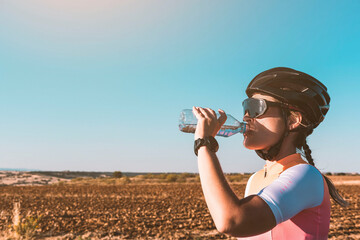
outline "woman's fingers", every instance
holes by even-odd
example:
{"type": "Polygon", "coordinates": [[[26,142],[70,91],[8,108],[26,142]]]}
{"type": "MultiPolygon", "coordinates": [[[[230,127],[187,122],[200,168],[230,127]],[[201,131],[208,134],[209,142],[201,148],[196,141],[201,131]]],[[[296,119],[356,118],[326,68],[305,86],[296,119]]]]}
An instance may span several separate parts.
{"type": "Polygon", "coordinates": [[[218,119],[216,112],[213,110],[209,108],[205,108],[197,107],[193,106],[193,112],[198,121],[198,122],[195,133],[195,139],[202,138],[205,136],[215,136],[221,127],[225,122],[227,118],[226,114],[223,110],[219,109],[219,111],[220,115],[218,119]]]}
{"type": "Polygon", "coordinates": [[[194,114],[197,119],[203,118],[204,117],[203,113],[199,110],[199,107],[197,107],[193,106],[193,110],[192,108],[194,114]]]}
{"type": "Polygon", "coordinates": [[[208,114],[208,116],[214,119],[217,119],[217,116],[215,111],[209,108],[205,108],[205,110],[208,114]]]}
{"type": "Polygon", "coordinates": [[[205,118],[212,119],[217,119],[217,117],[215,111],[211,110],[213,109],[207,108],[202,108],[198,107],[197,109],[202,113],[205,118]]]}
{"type": "Polygon", "coordinates": [[[218,118],[216,113],[213,109],[207,108],[195,107],[194,105],[193,110],[193,111],[195,115],[197,118],[198,119],[202,117],[205,118],[214,119],[220,121],[218,122],[222,124],[226,121],[227,117],[224,111],[220,109],[219,108],[220,117],[218,118]]]}
{"type": "Polygon", "coordinates": [[[208,114],[207,113],[204,109],[205,108],[198,107],[199,110],[205,118],[208,118],[208,114]]]}
{"type": "MultiPolygon", "coordinates": [[[[209,119],[213,119],[215,115],[215,119],[216,118],[216,114],[214,114],[210,111],[213,111],[210,109],[198,107],[193,107],[193,111],[194,113],[196,116],[196,112],[197,113],[199,117],[207,118],[209,119]],[[196,111],[194,112],[194,108],[196,111]]],[[[197,118],[199,119],[198,116],[197,118]]]]}

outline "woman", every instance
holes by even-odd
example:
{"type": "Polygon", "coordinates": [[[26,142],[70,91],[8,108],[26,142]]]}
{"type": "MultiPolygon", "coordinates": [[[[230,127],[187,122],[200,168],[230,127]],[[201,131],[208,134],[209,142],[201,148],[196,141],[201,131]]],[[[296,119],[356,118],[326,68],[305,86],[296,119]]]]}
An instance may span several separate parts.
{"type": "Polygon", "coordinates": [[[199,172],[203,191],[209,210],[217,228],[221,232],[247,239],[327,239],[330,220],[330,196],[339,204],[346,206],[347,202],[341,197],[331,182],[316,169],[306,139],[323,120],[329,108],[330,98],[324,85],[310,75],[288,68],[279,67],[262,72],[251,81],[246,90],[248,97],[243,103],[244,111],[244,120],[248,123],[249,129],[244,135],[244,146],[249,149],[255,150],[258,155],[266,161],[264,168],[251,176],[247,184],[245,192],[245,198],[239,199],[231,189],[224,176],[216,154],[218,146],[214,137],[226,120],[226,113],[219,109],[220,117],[216,118],[216,114],[212,109],[206,108],[194,107],[193,111],[198,121],[195,136],[194,150],[198,157],[199,172]],[[303,160],[301,156],[297,151],[301,152],[307,162],[303,160]]]}

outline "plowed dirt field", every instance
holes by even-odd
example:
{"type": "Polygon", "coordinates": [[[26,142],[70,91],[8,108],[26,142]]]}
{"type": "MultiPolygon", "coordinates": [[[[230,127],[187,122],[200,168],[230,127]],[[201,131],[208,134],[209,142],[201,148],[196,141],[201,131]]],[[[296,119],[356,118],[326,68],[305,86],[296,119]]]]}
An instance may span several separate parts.
{"type": "MultiPolygon", "coordinates": [[[[153,184],[97,185],[68,185],[28,186],[0,186],[0,231],[6,233],[13,222],[13,214],[14,202],[20,202],[20,214],[23,218],[27,216],[39,217],[39,226],[36,230],[35,239],[156,239],[222,239],[231,237],[217,232],[206,206],[199,183],[176,183],[162,184],[153,184]]],[[[350,203],[350,207],[343,208],[333,204],[329,238],[334,239],[360,239],[360,185],[337,185],[338,189],[350,203]]],[[[232,188],[239,196],[243,196],[245,184],[232,184],[232,188]]]]}

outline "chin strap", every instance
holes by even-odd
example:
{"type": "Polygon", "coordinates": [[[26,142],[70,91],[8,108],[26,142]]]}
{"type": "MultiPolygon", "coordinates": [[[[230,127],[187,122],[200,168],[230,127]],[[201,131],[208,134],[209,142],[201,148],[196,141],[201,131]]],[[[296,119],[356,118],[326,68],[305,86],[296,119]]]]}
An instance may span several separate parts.
{"type": "Polygon", "coordinates": [[[258,155],[259,156],[263,159],[272,161],[278,154],[280,150],[284,137],[283,136],[280,140],[267,151],[263,150],[255,150],[258,155]]]}
{"type": "Polygon", "coordinates": [[[260,157],[265,160],[268,160],[273,161],[274,159],[278,154],[280,150],[284,139],[288,134],[289,133],[287,123],[288,118],[287,114],[283,108],[280,109],[282,109],[282,113],[285,121],[285,130],[283,135],[280,139],[275,145],[271,146],[269,150],[255,150],[255,151],[258,155],[260,157]]]}

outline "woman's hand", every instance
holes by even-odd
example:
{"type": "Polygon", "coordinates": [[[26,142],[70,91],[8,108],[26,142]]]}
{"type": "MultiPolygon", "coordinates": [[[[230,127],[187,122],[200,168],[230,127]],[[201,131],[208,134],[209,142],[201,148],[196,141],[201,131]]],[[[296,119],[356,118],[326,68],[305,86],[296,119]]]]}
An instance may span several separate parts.
{"type": "Polygon", "coordinates": [[[198,121],[194,137],[195,137],[195,140],[199,138],[203,138],[208,136],[212,136],[215,137],[217,133],[225,122],[227,118],[227,117],[224,111],[220,109],[218,110],[221,117],[217,118],[215,111],[209,108],[207,108],[193,107],[193,112],[198,120],[198,121]]]}

